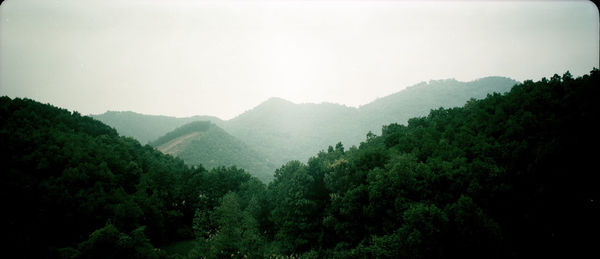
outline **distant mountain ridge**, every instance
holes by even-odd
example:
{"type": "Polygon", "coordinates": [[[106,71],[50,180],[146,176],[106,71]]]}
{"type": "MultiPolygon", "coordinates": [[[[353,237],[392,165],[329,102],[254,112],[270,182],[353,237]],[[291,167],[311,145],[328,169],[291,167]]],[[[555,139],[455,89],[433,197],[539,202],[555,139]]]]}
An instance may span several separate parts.
{"type": "Polygon", "coordinates": [[[340,141],[346,143],[353,140],[363,140],[364,134],[359,132],[356,126],[357,112],[356,108],[330,103],[315,104],[311,103],[295,104],[287,101],[283,102],[281,98],[272,98],[258,106],[224,123],[224,129],[264,154],[275,163],[282,164],[290,160],[304,160],[316,152],[340,141]]]}
{"type": "Polygon", "coordinates": [[[424,82],[408,87],[401,91],[378,99],[365,105],[358,107],[363,119],[370,127],[364,129],[379,134],[381,131],[381,125],[386,125],[390,123],[398,123],[405,124],[409,118],[427,115],[431,109],[442,107],[446,108],[462,106],[471,98],[482,99],[493,92],[502,93],[509,91],[512,87],[519,82],[509,78],[496,76],[490,76],[467,82],[458,81],[454,79],[436,80],[432,80],[427,83],[424,82]]]}
{"type": "Polygon", "coordinates": [[[438,80],[433,80],[428,83],[420,83],[357,108],[337,104],[327,103],[315,104],[311,103],[295,104],[280,98],[272,98],[252,109],[224,123],[224,129],[264,154],[274,162],[282,164],[290,160],[305,160],[315,153],[339,142],[347,146],[357,145],[365,139],[365,133],[370,131],[376,134],[380,134],[382,125],[393,123],[405,124],[409,118],[427,115],[431,109],[456,107],[461,106],[471,98],[481,99],[494,92],[503,93],[509,91],[518,81],[503,77],[486,77],[469,82],[461,82],[454,79],[438,80]]]}
{"type": "Polygon", "coordinates": [[[461,106],[471,98],[481,99],[492,93],[506,93],[518,82],[510,78],[494,76],[481,78],[467,83],[453,79],[433,80],[408,87],[398,92],[375,100],[358,108],[350,107],[338,104],[326,103],[317,104],[311,103],[296,104],[281,98],[272,98],[230,120],[224,121],[215,117],[201,116],[182,118],[165,117],[161,118],[131,113],[125,113],[135,119],[115,121],[114,116],[96,115],[94,117],[115,128],[123,135],[130,135],[142,141],[148,140],[149,136],[156,136],[155,139],[178,127],[195,120],[209,120],[263,156],[277,167],[290,160],[305,160],[319,151],[340,142],[347,147],[358,144],[365,139],[365,132],[371,131],[379,136],[382,126],[392,123],[405,124],[409,118],[427,115],[430,110],[442,107],[447,108],[461,106]],[[136,134],[135,128],[140,126],[129,124],[145,120],[143,127],[145,131],[152,131],[152,133],[136,134]]]}
{"type": "Polygon", "coordinates": [[[149,115],[141,114],[129,111],[108,111],[104,113],[96,115],[90,115],[90,116],[107,124],[115,128],[121,135],[135,138],[142,144],[146,144],[151,141],[155,140],[166,133],[173,130],[178,127],[194,121],[210,121],[216,124],[220,125],[222,120],[213,116],[196,116],[180,118],[158,115],[149,115]]]}

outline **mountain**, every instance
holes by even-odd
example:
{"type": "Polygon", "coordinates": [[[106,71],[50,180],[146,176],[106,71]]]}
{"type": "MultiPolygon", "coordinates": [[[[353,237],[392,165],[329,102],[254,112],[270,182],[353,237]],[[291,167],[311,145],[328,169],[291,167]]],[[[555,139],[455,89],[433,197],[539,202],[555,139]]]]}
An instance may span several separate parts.
{"type": "Polygon", "coordinates": [[[381,98],[360,107],[361,118],[361,122],[365,128],[363,130],[371,131],[378,134],[381,132],[381,125],[386,125],[392,123],[398,123],[405,124],[409,118],[415,117],[426,116],[430,110],[442,107],[446,108],[463,106],[470,98],[481,99],[494,92],[499,93],[508,92],[512,86],[519,82],[505,77],[486,77],[468,82],[461,82],[453,79],[441,80],[433,80],[428,83],[423,82],[407,88],[394,94],[381,98]]]}
{"type": "Polygon", "coordinates": [[[118,131],[120,135],[132,137],[144,144],[157,139],[157,138],[174,129],[188,123],[195,121],[210,121],[217,124],[221,124],[223,122],[219,118],[212,116],[197,116],[180,118],[156,115],[146,115],[128,111],[109,111],[105,113],[97,115],[89,115],[92,117],[105,123],[113,127],[118,131]]]}
{"type": "Polygon", "coordinates": [[[515,86],[507,93],[490,95],[481,100],[470,100],[461,107],[434,109],[426,116],[409,119],[407,123],[385,125],[380,136],[371,136],[358,147],[344,151],[337,148],[320,152],[306,163],[291,161],[277,170],[276,178],[269,184],[272,208],[271,218],[277,232],[273,234],[288,252],[304,257],[337,258],[579,258],[595,252],[600,224],[599,192],[596,167],[600,111],[595,99],[600,95],[600,72],[595,68],[590,75],[574,78],[569,73],[535,82],[529,80],[515,86]]]}
{"type": "Polygon", "coordinates": [[[196,186],[198,181],[191,179],[191,175],[203,174],[200,170],[192,171],[180,160],[163,154],[130,138],[119,136],[116,130],[92,118],[28,99],[0,97],[0,141],[2,172],[0,176],[0,189],[4,220],[2,226],[7,253],[26,258],[62,258],[59,253],[81,254],[81,258],[89,258],[98,251],[97,257],[115,257],[107,254],[113,253],[132,258],[136,254],[150,257],[154,250],[145,235],[156,245],[171,238],[187,238],[182,229],[191,232],[191,219],[196,208],[198,192],[186,194],[172,190],[192,190],[189,185],[196,186]],[[122,247],[127,246],[136,251],[129,251],[104,249],[94,250],[94,238],[102,229],[107,230],[119,237],[122,247]],[[173,207],[169,204],[186,199],[188,206],[173,207]]]}
{"type": "Polygon", "coordinates": [[[346,146],[357,145],[365,139],[365,131],[380,134],[382,125],[393,123],[400,123],[405,124],[409,118],[427,115],[430,110],[442,107],[448,108],[460,106],[472,98],[480,99],[493,92],[502,93],[507,92],[517,81],[503,77],[487,77],[469,82],[461,82],[453,79],[432,81],[415,85],[393,94],[376,100],[359,108],[348,107],[343,105],[327,103],[315,104],[295,104],[279,98],[272,98],[252,109],[224,123],[223,127],[230,133],[266,155],[270,160],[277,164],[282,164],[290,160],[305,160],[318,151],[326,149],[331,145],[341,142],[346,146]]]}
{"type": "Polygon", "coordinates": [[[206,168],[210,169],[222,166],[236,166],[244,169],[264,182],[269,182],[273,176],[273,172],[276,168],[273,163],[268,162],[266,158],[241,141],[232,136],[216,125],[208,121],[196,121],[184,125],[168,133],[149,144],[164,153],[179,157],[186,163],[190,165],[201,165],[206,168]]]}
{"type": "MultiPolygon", "coordinates": [[[[379,136],[382,126],[392,123],[405,124],[410,117],[425,116],[430,110],[442,107],[449,108],[463,105],[471,98],[481,99],[494,92],[501,93],[507,92],[517,81],[503,77],[486,77],[468,82],[463,82],[452,79],[430,81],[417,84],[357,108],[331,103],[306,103],[296,104],[280,98],[271,98],[252,109],[232,119],[224,121],[215,117],[199,116],[184,118],[145,115],[128,112],[108,112],[94,117],[116,128],[121,135],[131,136],[145,143],[153,140],[180,126],[195,120],[208,120],[220,127],[258,153],[257,156],[264,156],[267,162],[279,166],[290,160],[299,160],[304,161],[314,154],[340,142],[347,147],[358,144],[364,140],[366,132],[371,131],[379,136]]],[[[230,160],[237,159],[230,156],[230,160]]]]}
{"type": "MultiPolygon", "coordinates": [[[[589,74],[574,79],[569,72],[536,82],[529,80],[515,86],[507,93],[489,95],[481,100],[470,100],[460,107],[434,109],[426,116],[409,119],[406,124],[393,123],[382,127],[382,135],[371,135],[357,147],[346,150],[340,145],[314,155],[308,162],[290,161],[277,169],[273,180],[267,185],[236,167],[218,167],[208,171],[201,167],[190,167],[180,160],[130,138],[119,136],[115,129],[89,117],[27,99],[0,97],[0,200],[3,210],[1,225],[5,254],[26,258],[263,258],[267,257],[338,258],[582,258],[594,253],[600,231],[596,164],[600,108],[594,101],[600,94],[600,71],[595,69],[589,74]]],[[[196,122],[182,126],[151,143],[160,146],[172,146],[218,129],[211,122],[196,122]]],[[[275,107],[289,104],[274,98],[275,107]]]]}
{"type": "Polygon", "coordinates": [[[321,149],[326,149],[330,145],[341,141],[345,142],[364,137],[362,133],[357,133],[356,121],[357,109],[341,105],[329,103],[314,104],[310,103],[297,104],[278,98],[272,98],[258,106],[226,122],[223,127],[229,132],[268,157],[273,163],[282,164],[290,160],[304,160],[321,149]]]}

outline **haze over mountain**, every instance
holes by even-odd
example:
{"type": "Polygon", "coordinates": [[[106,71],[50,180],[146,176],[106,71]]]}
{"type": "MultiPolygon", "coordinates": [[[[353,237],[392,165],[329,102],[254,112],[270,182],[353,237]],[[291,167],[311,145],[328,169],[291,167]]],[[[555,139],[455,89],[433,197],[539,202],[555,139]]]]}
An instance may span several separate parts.
{"type": "Polygon", "coordinates": [[[381,132],[381,125],[386,125],[390,123],[398,123],[405,124],[409,118],[427,115],[431,109],[435,109],[441,107],[455,107],[462,106],[469,98],[481,99],[494,92],[501,93],[509,91],[512,86],[519,82],[509,78],[496,76],[490,76],[467,82],[461,82],[454,79],[438,80],[432,80],[427,83],[423,82],[405,89],[396,93],[378,99],[365,105],[361,106],[359,110],[362,116],[361,120],[366,128],[361,129],[365,132],[371,131],[379,135],[381,132]]]}
{"type": "Polygon", "coordinates": [[[437,80],[420,83],[357,108],[337,104],[327,103],[314,104],[310,103],[296,104],[280,98],[272,98],[230,120],[224,121],[215,117],[201,116],[182,118],[143,115],[130,112],[117,113],[113,112],[92,116],[112,126],[122,134],[135,137],[143,143],[151,136],[160,136],[186,123],[196,120],[209,120],[266,157],[269,162],[277,166],[291,160],[299,160],[304,161],[313,154],[339,142],[346,146],[358,145],[369,131],[379,135],[381,131],[381,126],[391,123],[405,123],[411,117],[425,116],[430,110],[442,107],[448,108],[462,105],[471,98],[480,99],[493,92],[502,93],[508,91],[517,81],[504,77],[487,77],[469,82],[461,82],[453,79],[437,80]]]}
{"type": "Polygon", "coordinates": [[[316,152],[340,141],[347,143],[351,141],[356,144],[364,138],[364,134],[357,131],[359,123],[358,109],[341,105],[328,103],[316,104],[297,104],[278,98],[272,98],[252,109],[228,121],[224,125],[224,129],[264,154],[272,161],[277,164],[282,164],[291,160],[299,160],[303,161],[316,152]]]}
{"type": "Polygon", "coordinates": [[[157,259],[286,258],[464,258],[586,258],[596,253],[600,238],[600,193],[595,169],[600,128],[600,19],[597,1],[416,1],[356,0],[314,1],[113,0],[0,0],[0,203],[3,209],[0,224],[4,258],[51,258],[80,259],[103,258],[157,259]]]}
{"type": "MultiPolygon", "coordinates": [[[[584,258],[594,253],[600,229],[598,203],[600,196],[596,182],[594,149],[600,145],[598,137],[600,110],[596,100],[600,93],[600,70],[594,69],[587,75],[575,78],[568,72],[535,82],[527,80],[503,94],[492,94],[481,100],[470,100],[460,107],[433,109],[427,116],[412,118],[404,125],[394,123],[383,126],[381,136],[369,135],[359,146],[346,149],[341,145],[316,153],[306,162],[290,161],[275,170],[274,179],[267,184],[236,167],[218,167],[211,170],[187,165],[181,159],[161,153],[149,145],[142,146],[132,138],[120,136],[114,128],[79,113],[28,99],[0,97],[0,160],[3,169],[0,175],[0,188],[3,210],[2,233],[7,255],[30,258],[373,258],[584,258]]],[[[166,152],[176,152],[180,143],[196,138],[212,151],[220,149],[228,136],[212,123],[206,121],[187,124],[151,143],[166,152]]],[[[313,111],[319,105],[294,105],[276,98],[256,109],[272,106],[300,107],[297,116],[313,111]]]]}
{"type": "Polygon", "coordinates": [[[115,128],[121,135],[136,138],[141,144],[146,144],[151,141],[155,140],[166,133],[182,125],[195,121],[210,121],[217,124],[221,124],[222,122],[219,118],[212,116],[196,116],[180,118],[157,115],[149,115],[141,114],[129,111],[109,111],[105,113],[97,115],[90,115],[90,116],[107,124],[115,128]]]}
{"type": "Polygon", "coordinates": [[[229,120],[274,95],[298,103],[334,102],[356,107],[393,92],[399,86],[413,85],[424,80],[448,78],[469,81],[489,75],[502,75],[521,81],[569,71],[576,77],[599,65],[598,10],[590,1],[290,1],[88,0],[83,4],[77,0],[7,0],[0,9],[0,87],[6,96],[31,98],[76,110],[84,114],[98,114],[110,110],[115,110],[183,117],[205,114],[229,120]]]}
{"type": "Polygon", "coordinates": [[[260,153],[253,150],[244,143],[232,136],[216,125],[208,121],[196,121],[184,125],[168,133],[149,144],[164,153],[179,157],[185,162],[190,165],[201,165],[208,169],[212,169],[221,166],[236,166],[246,170],[264,182],[269,182],[273,177],[273,173],[276,167],[271,163],[260,153]]]}

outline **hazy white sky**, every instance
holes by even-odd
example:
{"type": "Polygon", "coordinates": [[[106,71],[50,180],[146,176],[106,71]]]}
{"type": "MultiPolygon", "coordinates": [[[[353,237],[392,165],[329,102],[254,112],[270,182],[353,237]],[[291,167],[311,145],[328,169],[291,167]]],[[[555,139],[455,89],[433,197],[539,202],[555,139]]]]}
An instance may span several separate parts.
{"type": "Polygon", "coordinates": [[[176,116],[211,115],[229,119],[274,96],[297,102],[333,102],[356,107],[423,81],[451,78],[464,81],[492,75],[505,76],[521,81],[561,74],[568,70],[575,76],[587,73],[599,64],[599,21],[597,8],[590,2],[524,1],[409,2],[404,1],[264,1],[133,0],[5,0],[0,9],[0,95],[30,98],[86,114],[117,110],[176,116]]]}

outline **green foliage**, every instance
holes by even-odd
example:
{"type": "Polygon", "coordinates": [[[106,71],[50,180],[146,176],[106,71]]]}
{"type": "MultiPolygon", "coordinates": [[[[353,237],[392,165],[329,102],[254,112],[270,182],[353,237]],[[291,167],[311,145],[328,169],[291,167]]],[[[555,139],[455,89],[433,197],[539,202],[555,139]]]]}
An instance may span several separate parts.
{"type": "Polygon", "coordinates": [[[160,249],[164,251],[164,253],[171,255],[176,258],[177,258],[177,256],[183,257],[188,255],[197,245],[198,241],[194,239],[190,239],[192,240],[187,240],[177,241],[164,246],[160,248],[160,249]]]}
{"type": "Polygon", "coordinates": [[[180,160],[160,153],[129,138],[119,137],[114,130],[89,118],[29,100],[0,98],[1,139],[3,173],[1,187],[6,219],[3,228],[9,248],[27,257],[89,258],[94,257],[183,257],[153,247],[196,237],[185,258],[263,257],[324,258],[501,258],[578,257],[593,254],[600,226],[597,220],[599,194],[593,169],[594,149],[600,144],[597,136],[600,111],[594,100],[598,95],[599,73],[595,68],[589,75],[574,78],[569,73],[536,82],[526,81],[504,94],[491,94],[482,100],[470,99],[462,107],[433,109],[427,116],[409,119],[406,125],[392,124],[383,127],[381,136],[370,133],[358,147],[344,148],[341,142],[311,157],[308,162],[290,161],[275,171],[274,178],[267,186],[238,167],[216,167],[207,172],[202,166],[189,168],[180,160]]]}
{"type": "Polygon", "coordinates": [[[91,118],[26,99],[12,99],[0,96],[0,137],[2,153],[0,161],[5,168],[0,176],[0,186],[6,219],[2,225],[7,247],[26,257],[88,257],[98,253],[96,246],[116,246],[114,253],[133,255],[144,251],[131,252],[136,249],[150,249],[155,246],[174,241],[193,238],[192,223],[196,209],[211,211],[224,193],[238,190],[243,183],[253,178],[242,170],[234,168],[219,168],[208,172],[201,166],[190,168],[180,160],[160,153],[149,146],[142,146],[131,138],[118,136],[115,130],[91,118]],[[141,243],[147,236],[149,248],[141,243]],[[96,233],[87,240],[90,233],[96,233]]]}
{"type": "Polygon", "coordinates": [[[79,250],[82,253],[77,257],[82,258],[157,258],[159,256],[147,239],[144,234],[144,227],[141,227],[132,231],[130,235],[124,234],[111,224],[109,224],[104,227],[93,232],[86,241],[79,244],[79,250]]]}
{"type": "Polygon", "coordinates": [[[599,109],[592,99],[598,95],[598,69],[575,80],[569,73],[538,82],[527,81],[514,87],[508,94],[490,94],[483,100],[470,99],[463,107],[432,110],[428,116],[409,119],[407,125],[391,124],[383,127],[381,137],[370,133],[359,148],[344,149],[331,147],[309,160],[309,166],[296,162],[290,162],[277,171],[275,179],[269,186],[275,237],[283,254],[301,254],[306,257],[365,258],[466,258],[549,257],[579,255],[591,252],[595,232],[599,230],[597,205],[598,193],[593,184],[594,174],[583,168],[592,168],[593,155],[585,150],[592,150],[599,144],[595,135],[599,109]]]}
{"type": "Polygon", "coordinates": [[[296,252],[301,251],[313,245],[317,238],[314,232],[314,228],[318,226],[318,222],[313,217],[316,212],[316,203],[310,199],[310,195],[311,187],[314,183],[314,178],[306,173],[307,166],[298,161],[291,161],[275,172],[276,179],[269,186],[269,194],[273,207],[271,214],[271,218],[277,230],[275,237],[281,244],[282,248],[286,251],[291,252],[296,252]]]}
{"type": "MultiPolygon", "coordinates": [[[[241,208],[237,194],[230,192],[223,196],[221,200],[220,205],[214,208],[210,215],[211,220],[216,226],[213,232],[205,236],[198,236],[201,244],[188,254],[192,257],[219,258],[229,257],[240,258],[259,258],[263,255],[262,251],[264,244],[264,240],[259,231],[259,227],[258,223],[251,213],[251,207],[247,207],[245,211],[241,208]]],[[[193,224],[201,224],[204,222],[196,221],[193,224]]]]}

